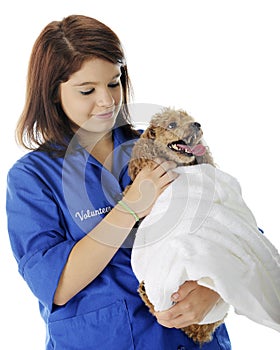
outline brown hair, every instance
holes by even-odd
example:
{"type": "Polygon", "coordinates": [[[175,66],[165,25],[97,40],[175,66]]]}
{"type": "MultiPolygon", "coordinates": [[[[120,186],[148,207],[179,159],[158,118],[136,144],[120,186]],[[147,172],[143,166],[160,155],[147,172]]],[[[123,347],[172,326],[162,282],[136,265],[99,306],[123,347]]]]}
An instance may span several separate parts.
{"type": "Polygon", "coordinates": [[[123,50],[119,38],[110,28],[97,20],[83,15],[71,15],[60,21],[53,21],[44,28],[35,42],[31,53],[28,70],[25,106],[17,125],[16,132],[17,140],[19,144],[30,150],[39,149],[50,151],[60,149],[65,151],[68,143],[73,134],[71,121],[64,113],[59,100],[59,85],[68,80],[72,74],[79,70],[84,62],[94,57],[102,58],[116,64],[121,64],[121,83],[123,91],[123,105],[118,118],[118,125],[124,125],[125,132],[133,133],[127,105],[131,96],[131,87],[123,50]]]}

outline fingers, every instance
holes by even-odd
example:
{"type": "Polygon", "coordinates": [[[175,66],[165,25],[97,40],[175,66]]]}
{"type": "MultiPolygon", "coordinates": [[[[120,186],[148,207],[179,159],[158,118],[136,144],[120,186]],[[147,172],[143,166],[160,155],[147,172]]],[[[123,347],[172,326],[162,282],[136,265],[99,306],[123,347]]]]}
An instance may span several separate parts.
{"type": "Polygon", "coordinates": [[[179,174],[171,171],[177,167],[177,166],[176,162],[163,160],[157,157],[154,161],[155,165],[153,169],[152,168],[155,177],[159,177],[161,180],[162,187],[164,188],[177,178],[179,174]]]}
{"type": "Polygon", "coordinates": [[[143,177],[143,180],[147,179],[152,181],[155,187],[158,187],[158,191],[157,189],[158,194],[162,193],[165,188],[179,176],[179,174],[175,172],[171,171],[177,167],[176,163],[172,161],[168,161],[160,158],[156,158],[153,160],[154,166],[152,167],[147,167],[142,169],[143,173],[147,174],[143,177]]]}
{"type": "Polygon", "coordinates": [[[171,171],[176,168],[176,163],[160,159],[156,159],[154,162],[154,166],[147,166],[142,169],[138,174],[131,185],[125,196],[127,202],[130,206],[137,214],[140,218],[146,216],[151,210],[156,200],[169,184],[175,180],[179,175],[178,173],[171,171]]]}
{"type": "Polygon", "coordinates": [[[202,321],[206,315],[214,306],[218,301],[220,297],[217,293],[212,290],[205,287],[199,285],[194,281],[190,281],[185,283],[179,288],[177,292],[172,295],[172,300],[177,302],[175,305],[166,311],[158,312],[155,315],[159,323],[164,326],[169,327],[180,328],[185,327],[192,324],[196,324],[202,321]]]}
{"type": "Polygon", "coordinates": [[[194,310],[193,310],[187,305],[182,305],[182,303],[178,303],[171,308],[165,311],[155,313],[158,323],[159,323],[164,326],[170,328],[180,328],[185,327],[189,325],[199,323],[199,319],[194,310]]]}
{"type": "Polygon", "coordinates": [[[197,318],[195,314],[193,314],[193,316],[186,317],[186,316],[185,312],[181,312],[181,313],[175,316],[174,315],[174,310],[170,311],[168,311],[164,316],[160,314],[161,313],[155,315],[157,319],[157,322],[163,326],[169,328],[175,328],[180,329],[188,326],[193,324],[197,324],[199,323],[199,319],[197,318]]]}
{"type": "Polygon", "coordinates": [[[160,158],[156,158],[152,161],[155,163],[153,170],[159,172],[157,173],[161,173],[162,175],[171,170],[175,169],[177,166],[177,164],[176,163],[172,161],[168,161],[160,158]]]}
{"type": "Polygon", "coordinates": [[[171,299],[174,302],[178,302],[182,300],[198,286],[197,282],[193,281],[187,281],[179,287],[178,291],[172,294],[171,299]]]}
{"type": "Polygon", "coordinates": [[[158,312],[155,315],[159,323],[164,326],[170,328],[174,327],[175,328],[180,328],[185,327],[192,324],[196,324],[201,321],[200,316],[199,310],[195,306],[192,300],[182,299],[184,300],[179,301],[179,297],[176,304],[166,311],[158,312]]]}

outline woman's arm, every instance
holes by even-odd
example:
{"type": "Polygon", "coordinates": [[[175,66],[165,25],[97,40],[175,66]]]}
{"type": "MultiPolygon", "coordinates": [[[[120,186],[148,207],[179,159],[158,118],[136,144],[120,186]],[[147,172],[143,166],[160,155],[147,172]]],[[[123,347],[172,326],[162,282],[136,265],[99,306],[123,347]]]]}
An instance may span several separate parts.
{"type": "MultiPolygon", "coordinates": [[[[135,218],[118,203],[97,226],[78,242],[74,246],[70,253],[60,278],[54,297],[54,303],[58,305],[63,305],[98,276],[107,265],[124,241],[135,224],[135,218]]],[[[136,213],[139,218],[146,216],[150,211],[154,203],[163,190],[179,175],[171,171],[176,167],[175,163],[165,161],[160,164],[156,163],[153,169],[145,168],[138,174],[122,200],[136,213]]]]}

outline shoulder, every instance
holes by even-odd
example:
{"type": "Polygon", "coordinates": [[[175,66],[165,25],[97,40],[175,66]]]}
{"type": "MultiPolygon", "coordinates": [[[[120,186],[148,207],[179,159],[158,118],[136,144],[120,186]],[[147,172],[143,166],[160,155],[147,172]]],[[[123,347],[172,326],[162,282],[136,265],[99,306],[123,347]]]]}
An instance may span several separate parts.
{"type": "Polygon", "coordinates": [[[31,166],[38,166],[46,164],[50,164],[60,163],[63,161],[63,157],[53,157],[50,153],[42,151],[36,150],[35,151],[31,151],[27,153],[17,160],[12,167],[13,168],[18,168],[31,166]]]}
{"type": "Polygon", "coordinates": [[[59,157],[52,157],[49,153],[36,150],[35,151],[31,151],[27,153],[17,160],[11,167],[8,172],[8,178],[27,177],[25,176],[39,177],[47,175],[48,173],[52,173],[56,170],[61,169],[63,162],[63,158],[59,157]]]}

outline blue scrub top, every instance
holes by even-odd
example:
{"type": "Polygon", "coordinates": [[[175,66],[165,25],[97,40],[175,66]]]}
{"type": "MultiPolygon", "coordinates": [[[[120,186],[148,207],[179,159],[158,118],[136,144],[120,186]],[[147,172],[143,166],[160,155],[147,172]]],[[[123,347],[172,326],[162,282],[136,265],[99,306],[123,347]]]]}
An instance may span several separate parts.
{"type": "MultiPolygon", "coordinates": [[[[63,306],[53,305],[53,299],[61,273],[73,246],[96,225],[114,206],[119,199],[123,190],[131,181],[128,175],[127,167],[133,145],[135,140],[128,140],[120,128],[113,131],[114,143],[114,161],[112,174],[85,150],[71,145],[71,152],[67,152],[65,157],[52,157],[46,152],[34,151],[27,154],[17,161],[8,173],[7,200],[7,208],[8,228],[12,250],[17,261],[20,273],[38,299],[41,314],[46,324],[46,349],[69,350],[95,350],[106,349],[129,350],[175,350],[180,349],[227,350],[231,348],[225,325],[221,325],[216,331],[212,341],[201,347],[188,338],[181,330],[165,328],[158,324],[155,317],[151,315],[137,293],[138,282],[133,273],[130,262],[133,237],[129,237],[99,276],[63,306]]],[[[106,231],[103,238],[106,242],[106,231]]]]}

